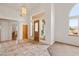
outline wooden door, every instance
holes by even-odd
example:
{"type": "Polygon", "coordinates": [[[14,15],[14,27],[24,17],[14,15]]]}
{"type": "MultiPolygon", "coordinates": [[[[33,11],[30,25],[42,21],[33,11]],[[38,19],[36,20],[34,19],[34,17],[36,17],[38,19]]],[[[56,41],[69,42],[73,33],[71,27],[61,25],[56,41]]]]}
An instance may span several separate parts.
{"type": "Polygon", "coordinates": [[[35,20],[37,21],[34,21],[34,41],[40,42],[39,41],[39,20],[35,20]]]}
{"type": "Polygon", "coordinates": [[[12,25],[12,40],[16,40],[17,38],[17,30],[16,29],[17,25],[18,24],[14,23],[12,25]]]}
{"type": "Polygon", "coordinates": [[[16,40],[17,38],[17,32],[15,31],[13,32],[12,33],[12,40],[16,40]]]}
{"type": "Polygon", "coordinates": [[[23,25],[23,39],[28,39],[28,25],[23,25]]]}

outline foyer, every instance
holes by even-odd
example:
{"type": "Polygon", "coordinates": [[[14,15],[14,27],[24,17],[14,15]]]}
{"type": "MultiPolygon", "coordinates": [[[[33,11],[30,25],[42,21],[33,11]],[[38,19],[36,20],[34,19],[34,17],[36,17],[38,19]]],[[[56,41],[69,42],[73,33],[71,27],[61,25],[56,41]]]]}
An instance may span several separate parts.
{"type": "Polygon", "coordinates": [[[50,33],[51,33],[50,29],[45,29],[47,28],[51,28],[51,20],[48,19],[51,19],[50,12],[51,12],[50,9],[51,11],[50,5],[52,4],[45,4],[39,3],[35,4],[31,3],[21,3],[19,4],[15,3],[11,4],[3,3],[4,4],[0,4],[0,18],[1,16],[0,21],[0,55],[3,56],[22,56],[20,55],[25,56],[48,56],[50,55],[48,51],[47,50],[48,46],[52,43],[51,40],[50,36],[51,37],[50,33]]]}
{"type": "Polygon", "coordinates": [[[3,56],[79,56],[79,50],[78,52],[79,48],[79,4],[71,3],[73,4],[69,3],[63,3],[65,4],[59,3],[54,3],[56,4],[52,3],[51,4],[47,3],[18,3],[20,4],[16,3],[12,3],[10,4],[6,3],[2,3],[1,5],[0,3],[0,55],[3,56]]]}

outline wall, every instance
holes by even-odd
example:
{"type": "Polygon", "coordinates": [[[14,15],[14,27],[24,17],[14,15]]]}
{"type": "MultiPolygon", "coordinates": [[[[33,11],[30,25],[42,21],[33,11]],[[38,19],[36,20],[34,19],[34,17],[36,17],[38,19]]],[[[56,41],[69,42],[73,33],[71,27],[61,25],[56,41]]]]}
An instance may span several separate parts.
{"type": "Polygon", "coordinates": [[[7,26],[8,26],[7,22],[2,21],[1,24],[1,41],[4,41],[8,39],[8,30],[7,26]]]}
{"type": "Polygon", "coordinates": [[[31,11],[30,16],[32,16],[40,12],[44,12],[46,14],[45,21],[46,22],[45,27],[45,32],[46,36],[45,41],[48,45],[49,44],[51,43],[51,4],[39,4],[41,5],[37,8],[31,11]]]}
{"type": "MultiPolygon", "coordinates": [[[[28,23],[23,21],[24,22],[20,21],[22,22],[18,22],[18,31],[19,29],[18,34],[18,39],[21,39],[19,40],[23,39],[23,25],[28,25],[28,30],[29,28],[29,24],[28,23]]],[[[28,31],[28,33],[28,38],[30,35],[28,31]]],[[[29,31],[30,31],[30,30],[29,29],[29,31]]]]}
{"type": "MultiPolygon", "coordinates": [[[[16,7],[18,8],[12,8],[15,6],[8,6],[0,5],[0,18],[1,18],[12,20],[21,21],[25,21],[29,22],[25,19],[28,19],[28,15],[25,17],[20,16],[20,11],[18,7],[20,6],[16,7]]],[[[8,5],[8,4],[7,3],[7,5],[8,5]]]]}
{"type": "MultiPolygon", "coordinates": [[[[31,16],[40,12],[44,12],[46,15],[45,19],[46,21],[45,29],[46,35],[45,42],[49,44],[51,43],[51,45],[53,41],[54,43],[53,38],[54,40],[54,34],[50,32],[54,32],[54,27],[51,26],[54,25],[54,16],[53,18],[54,14],[53,15],[54,10],[53,12],[54,7],[52,5],[52,18],[51,15],[51,4],[43,3],[45,4],[39,3],[41,4],[36,5],[36,7],[33,7],[30,11],[29,9],[29,14],[25,17],[21,17],[19,13],[19,10],[18,9],[14,9],[10,6],[1,6],[0,4],[0,16],[1,18],[5,18],[10,20],[14,20],[18,21],[18,27],[19,25],[18,30],[19,28],[18,35],[19,33],[18,38],[18,39],[22,39],[22,31],[21,33],[22,28],[21,25],[26,22],[26,24],[30,25],[30,22],[32,22],[31,17],[31,16]],[[51,21],[51,19],[52,19],[52,20],[51,21]],[[51,29],[51,27],[52,27],[52,28],[51,29]],[[53,35],[53,36],[52,37],[52,35],[53,35]]],[[[6,25],[6,27],[7,27],[7,26],[6,25]]],[[[29,28],[30,30],[30,27],[29,28]]],[[[30,35],[30,34],[29,33],[29,35],[30,35]]]]}
{"type": "MultiPolygon", "coordinates": [[[[1,32],[1,41],[13,40],[12,39],[12,29],[13,31],[12,27],[13,25],[17,25],[18,23],[16,21],[12,21],[8,20],[0,19],[1,32]]],[[[18,27],[17,29],[18,26],[14,26],[17,27],[13,30],[18,30],[18,27]]]]}
{"type": "Polygon", "coordinates": [[[12,36],[10,35],[12,35],[12,31],[11,24],[9,21],[1,20],[0,21],[1,26],[0,24],[1,28],[1,41],[11,40],[12,36]]]}
{"type": "MultiPolygon", "coordinates": [[[[19,6],[16,8],[14,9],[13,7],[15,6],[11,6],[1,5],[0,3],[0,18],[3,18],[0,20],[5,19],[7,20],[5,21],[0,22],[2,23],[2,29],[3,29],[1,33],[2,33],[1,37],[2,41],[11,40],[11,36],[12,37],[10,33],[11,33],[11,29],[10,31],[11,27],[11,22],[12,22],[14,21],[8,22],[8,20],[11,20],[18,21],[18,27],[19,25],[18,29],[19,27],[18,31],[19,29],[18,34],[18,38],[16,39],[22,39],[22,30],[21,32],[22,27],[21,27],[24,21],[25,24],[25,21],[28,25],[30,21],[29,18],[29,14],[25,17],[21,17],[20,15],[20,11],[18,7],[19,7],[19,6]],[[21,22],[22,22],[22,23],[21,24],[21,22]],[[20,25],[21,25],[21,26],[20,27],[20,25]]],[[[8,4],[7,3],[7,5],[8,5],[8,4]]]]}
{"type": "Polygon", "coordinates": [[[55,33],[55,9],[54,4],[51,4],[51,42],[50,43],[52,44],[56,41],[54,40],[55,38],[54,39],[55,33]]]}
{"type": "Polygon", "coordinates": [[[68,26],[69,20],[68,16],[71,9],[75,4],[67,4],[63,3],[65,4],[55,4],[55,41],[63,42],[69,44],[75,45],[79,46],[79,37],[68,36],[68,26]]]}

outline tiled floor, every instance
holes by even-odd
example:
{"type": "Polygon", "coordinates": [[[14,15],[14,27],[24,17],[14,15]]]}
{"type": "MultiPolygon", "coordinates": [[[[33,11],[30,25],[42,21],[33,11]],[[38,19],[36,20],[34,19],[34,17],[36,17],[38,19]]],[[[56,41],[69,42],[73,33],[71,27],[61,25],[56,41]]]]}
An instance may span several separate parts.
{"type": "Polygon", "coordinates": [[[71,46],[71,45],[63,44],[63,43],[59,43],[59,42],[57,42],[52,45],[49,47],[50,46],[44,43],[41,43],[41,42],[40,43],[34,42],[34,41],[20,42],[18,46],[16,45],[16,41],[8,41],[8,42],[5,42],[0,44],[0,54],[1,56],[50,56],[51,55],[51,56],[79,56],[79,47],[76,47],[76,46],[71,46]],[[48,50],[47,49],[48,48],[48,50]],[[49,51],[49,52],[48,51],[49,51]],[[50,53],[50,54],[49,54],[50,53]]]}
{"type": "Polygon", "coordinates": [[[55,43],[48,48],[48,52],[49,51],[51,56],[79,56],[79,47],[69,45],[62,43],[57,42],[55,43]]]}
{"type": "Polygon", "coordinates": [[[20,42],[18,46],[16,46],[16,41],[10,41],[2,43],[1,42],[2,48],[1,46],[0,53],[1,51],[0,55],[5,56],[49,56],[49,52],[47,51],[48,45],[44,43],[37,43],[32,41],[24,42],[20,42]]]}

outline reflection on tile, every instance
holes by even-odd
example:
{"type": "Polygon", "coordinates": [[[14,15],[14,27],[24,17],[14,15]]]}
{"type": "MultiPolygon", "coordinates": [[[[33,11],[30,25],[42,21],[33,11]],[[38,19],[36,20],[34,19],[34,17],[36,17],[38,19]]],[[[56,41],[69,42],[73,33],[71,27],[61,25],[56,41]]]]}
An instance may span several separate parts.
{"type": "Polygon", "coordinates": [[[2,51],[2,55],[1,53],[0,55],[7,56],[49,56],[49,52],[47,51],[48,45],[41,43],[36,43],[31,41],[25,42],[20,42],[18,46],[16,46],[16,41],[10,41],[2,43],[3,48],[1,49],[5,51],[2,51]]]}

